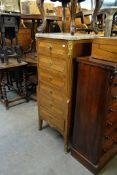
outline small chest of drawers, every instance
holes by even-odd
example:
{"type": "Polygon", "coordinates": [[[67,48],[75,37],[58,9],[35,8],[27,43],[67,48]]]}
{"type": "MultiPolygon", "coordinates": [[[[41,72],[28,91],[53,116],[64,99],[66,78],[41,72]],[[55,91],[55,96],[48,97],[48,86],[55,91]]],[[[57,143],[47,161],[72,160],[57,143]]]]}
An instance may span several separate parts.
{"type": "Polygon", "coordinates": [[[41,38],[41,37],[37,40],[38,62],[38,78],[39,84],[37,90],[38,94],[38,98],[39,120],[39,129],[42,129],[42,124],[43,120],[46,120],[49,124],[52,127],[56,128],[64,137],[64,148],[66,152],[68,148],[68,140],[70,128],[71,112],[72,80],[73,74],[73,70],[72,61],[76,56],[85,55],[89,55],[91,50],[91,46],[92,40],[69,40],[46,38],[41,38]]]}
{"type": "Polygon", "coordinates": [[[75,112],[74,129],[73,134],[72,151],[72,155],[77,159],[83,163],[86,167],[94,173],[97,173],[117,152],[117,63],[113,63],[111,62],[98,60],[88,57],[82,57],[76,60],[77,68],[77,88],[76,103],[75,112]]]}

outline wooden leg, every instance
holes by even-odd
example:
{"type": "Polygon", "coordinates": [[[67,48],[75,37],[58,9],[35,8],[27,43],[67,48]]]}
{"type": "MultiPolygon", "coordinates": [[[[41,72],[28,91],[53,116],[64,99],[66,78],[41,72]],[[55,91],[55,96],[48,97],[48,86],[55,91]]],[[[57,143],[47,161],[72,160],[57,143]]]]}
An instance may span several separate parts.
{"type": "Polygon", "coordinates": [[[68,153],[68,149],[69,141],[69,135],[67,123],[66,121],[65,131],[64,136],[64,152],[67,153],[68,153]]]}
{"type": "Polygon", "coordinates": [[[2,90],[2,86],[0,84],[0,99],[3,99],[2,90]]]}
{"type": "Polygon", "coordinates": [[[74,35],[75,31],[75,17],[76,9],[77,1],[75,0],[71,0],[71,18],[70,31],[71,35],[74,35]]]}
{"type": "Polygon", "coordinates": [[[39,117],[39,130],[43,130],[42,129],[43,119],[42,121],[39,117]]]}
{"type": "Polygon", "coordinates": [[[6,92],[5,81],[5,76],[4,74],[2,81],[2,92],[4,103],[7,110],[8,108],[8,101],[6,92]]]}
{"type": "Polygon", "coordinates": [[[105,27],[104,36],[106,37],[110,37],[111,35],[112,28],[113,16],[113,11],[111,14],[111,9],[110,11],[106,13],[105,27]]]}
{"type": "MultiPolygon", "coordinates": [[[[26,74],[26,70],[24,70],[23,73],[23,84],[24,82],[23,92],[26,98],[26,101],[29,102],[29,97],[27,89],[27,83],[26,74]]],[[[25,67],[24,69],[26,69],[25,67]]]]}

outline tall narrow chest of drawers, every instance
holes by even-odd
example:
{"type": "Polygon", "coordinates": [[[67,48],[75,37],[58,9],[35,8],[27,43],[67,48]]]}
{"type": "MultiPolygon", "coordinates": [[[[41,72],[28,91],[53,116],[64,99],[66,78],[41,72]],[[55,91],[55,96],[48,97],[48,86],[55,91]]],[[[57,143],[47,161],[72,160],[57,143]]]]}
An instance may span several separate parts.
{"type": "Polygon", "coordinates": [[[98,60],[90,58],[82,58],[77,59],[76,63],[78,67],[77,72],[77,84],[76,105],[75,112],[74,129],[73,134],[72,151],[72,155],[77,159],[83,163],[86,167],[94,173],[97,173],[117,152],[117,63],[113,63],[111,62],[98,60]]]}
{"type": "Polygon", "coordinates": [[[63,38],[67,35],[62,36],[62,39],[60,33],[60,39],[52,38],[50,37],[54,35],[48,34],[40,34],[40,36],[37,40],[38,62],[38,74],[39,84],[37,90],[38,94],[38,98],[39,120],[39,128],[41,131],[42,127],[42,123],[45,119],[49,124],[52,127],[56,128],[64,137],[64,147],[65,151],[67,151],[68,145],[68,141],[70,126],[71,107],[72,83],[73,70],[72,65],[72,59],[79,55],[89,55],[91,50],[91,46],[92,40],[87,40],[69,39],[63,38]],[[48,36],[46,37],[43,36],[48,36]],[[50,38],[47,37],[49,36],[50,38]]]}

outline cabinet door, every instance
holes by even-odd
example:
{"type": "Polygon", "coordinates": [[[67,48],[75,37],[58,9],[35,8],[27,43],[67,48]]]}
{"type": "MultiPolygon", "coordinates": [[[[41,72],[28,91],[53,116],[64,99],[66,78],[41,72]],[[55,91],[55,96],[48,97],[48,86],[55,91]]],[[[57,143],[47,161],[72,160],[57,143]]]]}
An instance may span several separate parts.
{"type": "Polygon", "coordinates": [[[106,105],[106,99],[108,88],[108,73],[105,69],[91,65],[86,64],[82,63],[79,63],[78,69],[77,88],[76,100],[75,117],[74,125],[73,138],[73,148],[79,152],[89,160],[93,163],[96,164],[99,158],[101,151],[101,136],[103,127],[106,105]]]}

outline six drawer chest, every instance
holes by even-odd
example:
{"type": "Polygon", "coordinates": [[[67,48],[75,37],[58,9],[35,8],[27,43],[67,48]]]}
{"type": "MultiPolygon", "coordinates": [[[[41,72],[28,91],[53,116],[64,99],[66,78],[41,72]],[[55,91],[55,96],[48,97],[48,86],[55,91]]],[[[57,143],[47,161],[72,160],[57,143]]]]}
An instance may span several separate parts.
{"type": "Polygon", "coordinates": [[[39,84],[37,88],[38,98],[39,121],[39,127],[40,131],[42,128],[42,124],[43,120],[47,121],[50,126],[55,128],[63,135],[64,139],[64,149],[67,153],[70,128],[70,123],[72,115],[71,114],[71,105],[72,87],[73,67],[72,62],[74,58],[78,57],[76,56],[90,55],[91,50],[92,38],[96,37],[94,36],[96,35],[76,35],[72,36],[69,34],[63,34],[59,33],[61,34],[36,34],[37,40],[38,62],[38,78],[39,84]]]}

